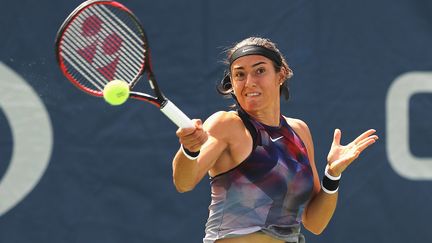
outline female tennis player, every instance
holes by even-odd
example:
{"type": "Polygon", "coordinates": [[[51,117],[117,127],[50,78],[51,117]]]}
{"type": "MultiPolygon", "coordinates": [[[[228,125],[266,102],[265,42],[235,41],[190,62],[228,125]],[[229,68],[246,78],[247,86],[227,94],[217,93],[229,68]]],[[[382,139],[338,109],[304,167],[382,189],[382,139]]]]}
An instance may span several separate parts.
{"type": "Polygon", "coordinates": [[[208,172],[211,178],[211,201],[203,243],[262,243],[305,242],[304,237],[300,232],[301,224],[313,234],[320,234],[328,224],[336,208],[339,182],[342,172],[368,147],[378,139],[373,129],[364,132],[352,142],[345,146],[340,144],[341,133],[339,129],[335,130],[332,145],[327,158],[327,165],[321,183],[315,164],[312,137],[306,123],[298,119],[282,116],[280,110],[281,95],[289,96],[287,80],[292,76],[292,72],[283,56],[272,41],[263,38],[251,37],[240,42],[229,50],[227,59],[228,69],[227,75],[218,88],[221,93],[231,95],[236,102],[237,111],[219,111],[209,117],[204,123],[197,119],[193,120],[196,128],[179,128],[176,133],[181,145],[173,160],[173,174],[174,184],[179,192],[191,191],[208,172]]]}

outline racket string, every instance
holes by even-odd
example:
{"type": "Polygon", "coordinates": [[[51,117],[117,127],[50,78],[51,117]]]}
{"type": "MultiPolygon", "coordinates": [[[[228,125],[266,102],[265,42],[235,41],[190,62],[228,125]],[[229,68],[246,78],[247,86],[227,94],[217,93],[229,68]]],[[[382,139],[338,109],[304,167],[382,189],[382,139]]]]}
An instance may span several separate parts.
{"type": "MultiPolygon", "coordinates": [[[[62,54],[63,58],[67,61],[67,64],[69,64],[75,69],[79,71],[77,72],[83,76],[89,82],[95,86],[101,91],[104,83],[99,81],[104,79],[98,72],[92,72],[93,69],[87,61],[85,60],[75,51],[78,47],[74,44],[80,40],[72,41],[65,41],[69,36],[65,34],[63,43],[64,47],[62,50],[62,54]],[[87,76],[91,76],[91,78],[87,76]]],[[[71,73],[70,67],[67,72],[71,73]]],[[[82,81],[82,79],[77,79],[78,81],[82,81]]]]}
{"type": "MultiPolygon", "coordinates": [[[[144,43],[137,33],[141,33],[139,27],[135,21],[131,22],[133,23],[128,23],[131,25],[136,25],[133,27],[137,28],[136,31],[131,30],[125,23],[125,19],[130,20],[132,19],[129,17],[121,19],[118,16],[111,11],[105,6],[101,5],[101,9],[106,11],[104,12],[108,14],[113,18],[110,18],[104,14],[102,12],[101,14],[108,19],[114,21],[119,24],[119,25],[114,25],[112,26],[118,27],[117,30],[121,32],[123,36],[129,39],[130,43],[132,43],[140,49],[141,49],[144,44],[144,43]],[[124,29],[130,33],[125,33],[124,29]],[[123,28],[119,28],[120,24],[123,28]]],[[[119,13],[125,13],[122,11],[115,11],[119,13]]],[[[95,8],[96,12],[99,8],[95,8]]]]}
{"type": "MultiPolygon", "coordinates": [[[[144,58],[145,53],[143,53],[143,42],[141,41],[132,40],[130,36],[131,35],[136,38],[137,34],[131,30],[123,23],[122,27],[127,28],[130,34],[129,35],[123,31],[123,30],[118,24],[114,24],[114,22],[117,23],[117,21],[122,21],[117,18],[115,19],[111,18],[99,10],[99,8],[93,8],[88,10],[100,18],[104,19],[105,23],[109,23],[111,24],[105,24],[104,27],[108,27],[111,32],[118,33],[120,32],[122,37],[129,40],[130,41],[123,41],[126,45],[127,52],[133,56],[137,60],[143,60],[144,58]],[[140,53],[144,54],[142,56],[138,56],[139,52],[140,53]]],[[[104,10],[109,11],[105,6],[101,6],[101,8],[106,9],[104,10]]],[[[116,17],[115,15],[110,12],[112,16],[116,17]]]]}
{"type": "MultiPolygon", "coordinates": [[[[75,50],[79,48],[76,44],[77,42],[80,43],[80,42],[79,38],[78,40],[66,42],[63,43],[65,48],[62,49],[63,53],[63,57],[67,60],[69,64],[79,71],[80,75],[82,73],[83,75],[86,79],[100,90],[104,89],[102,88],[105,84],[105,83],[101,81],[106,79],[97,71],[85,60],[78,54],[75,50]],[[86,75],[84,74],[88,74],[92,77],[90,78],[86,75]],[[98,85],[92,80],[94,80],[100,85],[98,85]],[[79,68],[82,67],[83,69],[79,68]]],[[[68,36],[65,36],[66,39],[68,39],[68,36]]],[[[78,81],[83,81],[80,79],[78,79],[78,81]]]]}

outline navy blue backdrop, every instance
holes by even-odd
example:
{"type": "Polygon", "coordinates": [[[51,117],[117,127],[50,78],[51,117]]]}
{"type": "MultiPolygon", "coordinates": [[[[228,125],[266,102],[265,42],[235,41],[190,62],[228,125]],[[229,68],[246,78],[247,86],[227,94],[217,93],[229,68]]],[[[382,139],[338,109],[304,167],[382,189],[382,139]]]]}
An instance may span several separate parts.
{"type": "MultiPolygon", "coordinates": [[[[145,26],[152,50],[154,70],[165,93],[191,117],[205,119],[215,111],[226,110],[230,102],[217,95],[215,88],[223,73],[223,50],[235,42],[251,35],[267,37],[278,43],[294,71],[294,77],[290,80],[291,100],[282,104],[283,114],[304,120],[311,129],[316,149],[316,161],[319,172],[323,171],[334,128],[341,128],[343,142],[349,142],[367,128],[376,128],[381,140],[365,153],[344,173],[337,210],[330,224],[323,234],[316,236],[304,230],[308,242],[356,243],[365,242],[431,242],[430,219],[432,215],[432,117],[431,113],[432,103],[432,2],[428,0],[307,1],[303,0],[237,1],[208,1],[190,0],[142,1],[123,0],[124,4],[133,10],[145,26]]],[[[61,74],[55,62],[53,46],[57,29],[65,18],[81,1],[35,1],[4,1],[0,13],[0,243],[39,242],[117,243],[122,242],[201,242],[209,201],[209,181],[205,178],[193,192],[182,194],[176,192],[171,180],[171,160],[178,147],[174,125],[155,108],[139,101],[129,101],[123,106],[113,107],[76,89],[61,74]]]]}

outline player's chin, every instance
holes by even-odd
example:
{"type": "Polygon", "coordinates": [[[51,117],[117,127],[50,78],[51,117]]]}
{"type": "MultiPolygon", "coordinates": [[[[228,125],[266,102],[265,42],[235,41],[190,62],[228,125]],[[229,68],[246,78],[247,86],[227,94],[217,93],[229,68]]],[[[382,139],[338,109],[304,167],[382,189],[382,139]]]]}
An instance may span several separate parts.
{"type": "Polygon", "coordinates": [[[240,103],[240,104],[245,111],[250,111],[248,112],[257,111],[259,110],[261,106],[259,101],[255,99],[247,99],[240,103]]]}

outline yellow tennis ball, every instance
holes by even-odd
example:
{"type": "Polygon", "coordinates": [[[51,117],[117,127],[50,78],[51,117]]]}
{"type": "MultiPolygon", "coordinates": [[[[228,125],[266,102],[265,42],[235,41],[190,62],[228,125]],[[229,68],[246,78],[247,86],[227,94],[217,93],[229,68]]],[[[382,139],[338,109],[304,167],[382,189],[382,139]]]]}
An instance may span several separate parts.
{"type": "Polygon", "coordinates": [[[120,105],[124,103],[128,99],[130,90],[129,91],[129,86],[127,82],[120,80],[113,80],[108,83],[104,88],[103,92],[103,96],[106,102],[112,105],[120,105]]]}

